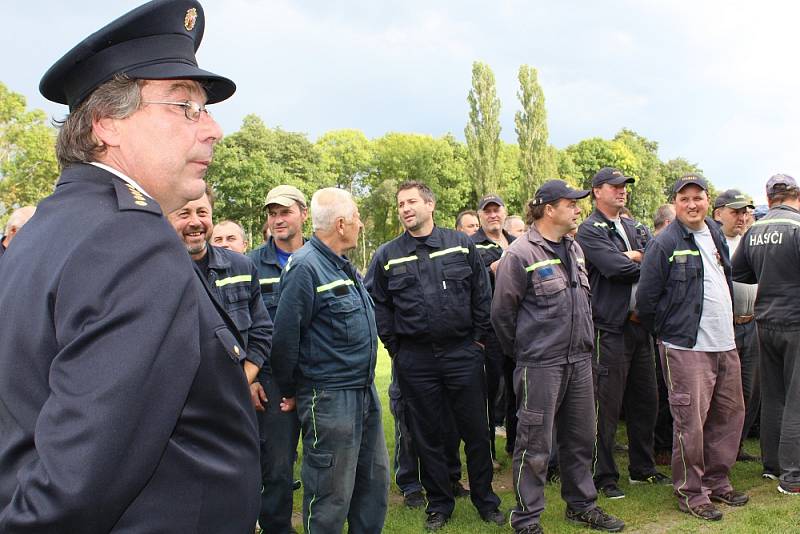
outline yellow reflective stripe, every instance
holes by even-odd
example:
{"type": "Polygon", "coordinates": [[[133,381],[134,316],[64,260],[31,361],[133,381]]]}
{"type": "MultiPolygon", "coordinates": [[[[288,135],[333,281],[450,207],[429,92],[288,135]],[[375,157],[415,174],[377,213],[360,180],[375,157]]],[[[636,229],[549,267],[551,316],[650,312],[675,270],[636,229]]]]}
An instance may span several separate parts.
{"type": "Polygon", "coordinates": [[[689,255],[698,256],[700,255],[699,251],[693,250],[675,250],[668,260],[670,262],[672,262],[675,256],[682,256],[689,255]]]}
{"type": "Polygon", "coordinates": [[[500,246],[494,243],[485,245],[481,244],[477,244],[475,245],[477,249],[482,249],[499,248],[500,246]]]}
{"type": "Polygon", "coordinates": [[[767,225],[772,223],[791,224],[795,225],[800,226],[800,221],[790,219],[776,218],[771,219],[762,219],[753,223],[753,226],[758,226],[767,225]]]}
{"type": "Polygon", "coordinates": [[[260,285],[264,285],[277,283],[280,281],[280,277],[276,277],[274,278],[267,278],[259,279],[259,281],[260,285]]]}
{"type": "Polygon", "coordinates": [[[434,258],[440,256],[448,254],[462,252],[460,253],[468,254],[469,251],[466,247],[457,246],[446,249],[434,252],[429,255],[430,258],[434,258]]]}
{"type": "Polygon", "coordinates": [[[561,264],[561,259],[548,259],[550,260],[545,260],[537,262],[525,268],[525,271],[528,272],[534,271],[536,269],[547,266],[552,265],[556,265],[561,264]]]}
{"type": "Polygon", "coordinates": [[[349,279],[340,279],[317,287],[316,289],[317,293],[319,293],[335,288],[339,286],[346,285],[344,286],[354,285],[353,281],[349,279]]]}
{"type": "Polygon", "coordinates": [[[389,270],[392,265],[418,260],[418,258],[416,255],[404,257],[392,259],[388,261],[384,267],[385,270],[389,270]]]}
{"type": "Polygon", "coordinates": [[[217,287],[221,287],[232,284],[239,283],[248,283],[252,281],[252,275],[237,275],[239,276],[230,277],[218,280],[214,283],[217,287]]]}

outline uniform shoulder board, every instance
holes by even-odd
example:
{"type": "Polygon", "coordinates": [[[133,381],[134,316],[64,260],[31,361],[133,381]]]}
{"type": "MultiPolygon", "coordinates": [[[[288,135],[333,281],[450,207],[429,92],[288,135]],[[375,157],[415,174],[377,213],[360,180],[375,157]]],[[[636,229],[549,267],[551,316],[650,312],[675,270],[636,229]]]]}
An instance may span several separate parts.
{"type": "Polygon", "coordinates": [[[119,210],[137,210],[150,212],[158,215],[162,214],[160,207],[157,202],[151,198],[145,196],[133,186],[121,180],[115,179],[113,181],[116,192],[119,210]]]}

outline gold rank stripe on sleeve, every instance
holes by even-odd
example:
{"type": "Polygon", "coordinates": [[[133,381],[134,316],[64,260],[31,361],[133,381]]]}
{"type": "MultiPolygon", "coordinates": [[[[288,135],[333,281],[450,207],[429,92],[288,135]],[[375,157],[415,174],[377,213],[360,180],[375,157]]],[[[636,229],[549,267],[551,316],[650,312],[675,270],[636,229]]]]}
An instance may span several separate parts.
{"type": "Polygon", "coordinates": [[[237,275],[239,276],[230,277],[218,280],[214,283],[217,287],[221,287],[237,283],[249,283],[253,280],[251,275],[237,275]]]}
{"type": "Polygon", "coordinates": [[[674,258],[677,256],[686,256],[690,255],[695,256],[700,256],[699,251],[686,249],[687,250],[675,250],[668,260],[669,262],[673,262],[674,258]]]}
{"type": "Polygon", "coordinates": [[[525,272],[531,272],[537,269],[552,265],[559,265],[562,263],[560,259],[549,259],[547,260],[539,261],[525,268],[525,272]]]}
{"type": "Polygon", "coordinates": [[[330,290],[343,285],[348,286],[354,285],[353,281],[349,279],[340,279],[317,287],[316,290],[317,293],[321,293],[325,291],[330,290]]]}
{"type": "Polygon", "coordinates": [[[280,277],[275,277],[273,278],[265,278],[259,279],[260,286],[261,285],[268,285],[277,283],[280,281],[280,277]]]}
{"type": "Polygon", "coordinates": [[[428,256],[432,259],[441,256],[454,253],[463,253],[468,255],[469,251],[466,247],[457,246],[446,249],[434,252],[428,256]]]}
{"type": "Polygon", "coordinates": [[[388,260],[388,261],[384,267],[384,269],[388,271],[392,265],[395,265],[412,261],[418,261],[418,257],[415,255],[400,258],[396,258],[388,260]]]}

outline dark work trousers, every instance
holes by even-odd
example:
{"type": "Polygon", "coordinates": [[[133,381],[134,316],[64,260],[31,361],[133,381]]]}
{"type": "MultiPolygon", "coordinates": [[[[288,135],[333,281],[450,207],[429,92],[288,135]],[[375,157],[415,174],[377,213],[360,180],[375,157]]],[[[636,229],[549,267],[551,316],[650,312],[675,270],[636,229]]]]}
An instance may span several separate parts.
{"type": "Polygon", "coordinates": [[[496,398],[500,389],[500,381],[504,380],[503,371],[503,365],[505,358],[498,340],[492,331],[487,337],[484,351],[485,355],[485,371],[487,386],[487,397],[489,409],[489,429],[492,458],[496,460],[495,433],[495,404],[496,398]]]}
{"type": "Polygon", "coordinates": [[[654,450],[656,453],[664,451],[671,455],[672,450],[673,422],[668,400],[668,391],[662,364],[659,355],[659,351],[658,344],[654,342],[653,348],[653,352],[656,364],[656,374],[658,393],[658,407],[654,437],[654,450]]]}
{"type": "Polygon", "coordinates": [[[506,445],[505,450],[509,456],[513,455],[515,447],[517,428],[517,401],[514,389],[514,372],[516,364],[514,360],[509,357],[505,357],[503,363],[506,397],[506,445]]]}
{"type": "Polygon", "coordinates": [[[297,392],[297,408],[303,432],[303,459],[301,475],[304,487],[303,504],[303,521],[306,534],[323,534],[343,532],[345,520],[348,524],[348,532],[354,534],[378,534],[382,531],[388,507],[389,463],[382,423],[380,402],[375,386],[365,388],[336,390],[320,390],[301,385],[297,392]]]}
{"type": "Polygon", "coordinates": [[[292,531],[291,519],[293,504],[293,467],[300,426],[296,411],[284,412],[280,410],[281,394],[271,375],[259,375],[258,379],[265,391],[267,400],[265,412],[256,412],[259,426],[260,444],[260,458],[262,478],[261,503],[259,518],[259,524],[265,534],[285,534],[292,531]]]}
{"type": "Polygon", "coordinates": [[[662,345],[660,349],[669,389],[669,399],[674,421],[672,468],[673,487],[681,510],[686,511],[710,503],[709,495],[723,494],[732,490],[729,478],[730,469],[736,460],[744,415],[739,358],[735,349],[723,352],[705,352],[667,348],[662,345]]]}
{"type": "Polygon", "coordinates": [[[760,347],[760,373],[762,389],[761,428],[761,444],[765,471],[780,475],[781,481],[794,485],[800,484],[800,329],[789,329],[773,324],[758,323],[758,332],[760,347]]]}
{"type": "Polygon", "coordinates": [[[631,478],[645,478],[656,473],[653,455],[653,440],[658,404],[654,355],[652,349],[652,339],[648,332],[638,323],[627,321],[621,334],[596,330],[595,354],[592,361],[595,384],[597,431],[593,474],[596,487],[601,488],[610,483],[617,483],[620,476],[613,456],[620,409],[624,407],[628,440],[629,470],[631,478]]]}
{"type": "Polygon", "coordinates": [[[450,479],[442,425],[449,405],[455,420],[457,429],[464,443],[472,502],[481,514],[486,514],[498,508],[500,501],[493,491],[491,485],[493,475],[488,427],[488,417],[483,350],[471,340],[454,347],[442,347],[406,342],[402,342],[394,358],[395,371],[408,414],[408,420],[420,462],[421,480],[427,495],[428,505],[426,511],[451,515],[455,504],[450,479]]]}
{"type": "Polygon", "coordinates": [[[745,406],[745,417],[742,431],[741,442],[746,439],[759,416],[761,401],[759,362],[759,346],[757,329],[755,320],[745,324],[735,325],[735,341],[740,360],[742,381],[742,387],[745,406]]]}
{"type": "Polygon", "coordinates": [[[596,507],[597,492],[592,480],[591,467],[594,426],[594,399],[591,361],[587,359],[576,363],[542,367],[518,367],[515,371],[515,390],[518,401],[518,431],[512,466],[512,477],[516,493],[517,505],[510,515],[511,528],[519,530],[538,522],[545,505],[544,492],[548,464],[551,454],[554,423],[556,428],[561,480],[561,495],[571,510],[585,511],[596,507]]]}
{"type": "MultiPolygon", "coordinates": [[[[404,496],[423,490],[421,479],[419,459],[407,419],[408,415],[404,400],[397,389],[396,397],[390,397],[390,408],[395,421],[394,478],[396,484],[404,496]]],[[[451,411],[447,409],[442,424],[446,454],[446,459],[451,483],[456,483],[461,479],[460,440],[451,411]]]]}

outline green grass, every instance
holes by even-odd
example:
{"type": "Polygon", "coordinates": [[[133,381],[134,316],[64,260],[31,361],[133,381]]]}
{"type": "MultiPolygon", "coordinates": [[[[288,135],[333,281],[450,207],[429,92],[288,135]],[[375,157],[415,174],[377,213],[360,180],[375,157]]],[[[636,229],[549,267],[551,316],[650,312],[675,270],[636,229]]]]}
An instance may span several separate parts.
{"type": "MultiPolygon", "coordinates": [[[[725,517],[720,522],[708,522],[693,518],[679,511],[670,486],[629,486],[627,479],[627,456],[619,453],[616,458],[621,475],[621,487],[626,493],[626,498],[614,501],[600,497],[598,503],[604,510],[621,518],[626,522],[625,532],[664,533],[710,533],[721,532],[734,534],[767,533],[771,534],[800,533],[800,499],[779,494],[776,489],[776,482],[760,478],[761,468],[760,463],[736,463],[732,472],[733,487],[749,494],[751,499],[747,506],[736,508],[720,505],[725,517]]],[[[390,489],[390,505],[384,530],[387,534],[423,533],[424,511],[404,508],[399,490],[392,481],[390,489]]],[[[472,534],[513,531],[508,525],[504,527],[491,526],[481,521],[470,499],[457,499],[455,511],[448,525],[438,532],[445,534],[472,534]]],[[[546,534],[586,533],[590,530],[566,522],[564,518],[565,505],[560,496],[560,485],[549,485],[546,489],[546,507],[541,522],[546,534]]],[[[390,361],[385,350],[381,349],[376,370],[376,386],[381,395],[384,431],[391,461],[394,442],[394,423],[388,407],[388,387],[390,379],[390,361]]],[[[504,452],[504,438],[498,437],[496,446],[503,469],[494,478],[494,490],[502,500],[501,509],[507,513],[515,504],[510,474],[511,459],[504,452]]],[[[303,490],[295,492],[295,528],[302,530],[300,513],[303,490]]],[[[757,440],[748,440],[746,447],[751,454],[759,454],[757,440]]],[[[622,424],[618,433],[618,442],[626,442],[622,424]]],[[[669,475],[669,467],[658,467],[662,472],[669,475]]],[[[299,477],[299,461],[296,470],[299,477]]],[[[466,484],[466,472],[462,479],[466,484]]]]}

